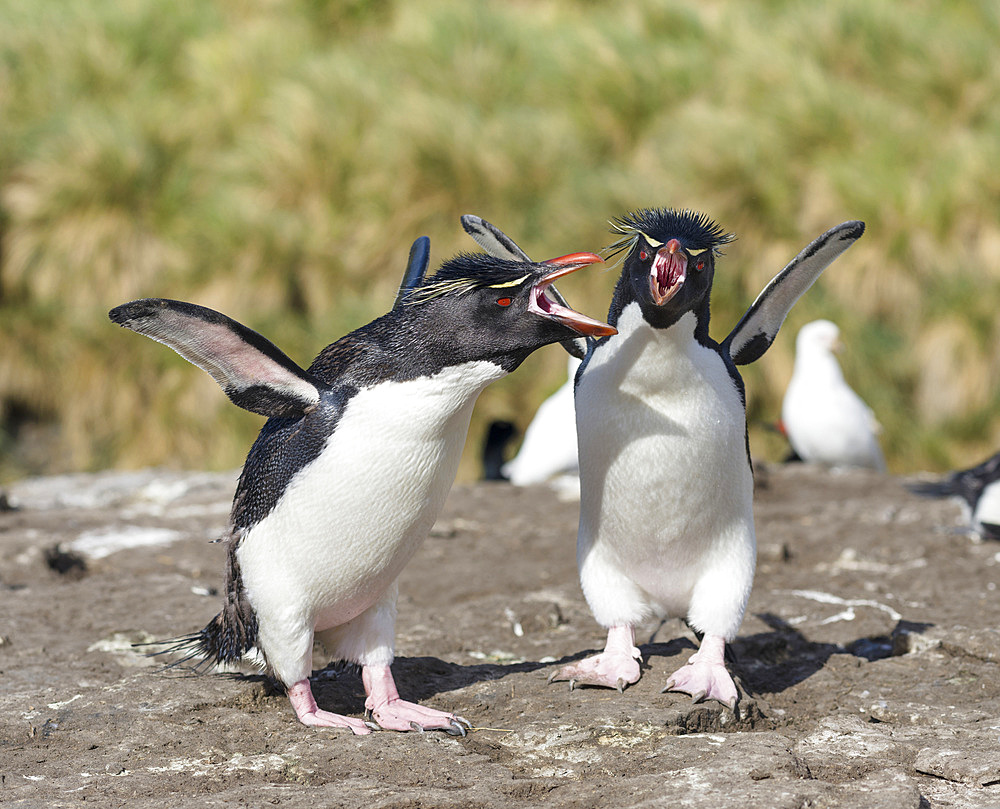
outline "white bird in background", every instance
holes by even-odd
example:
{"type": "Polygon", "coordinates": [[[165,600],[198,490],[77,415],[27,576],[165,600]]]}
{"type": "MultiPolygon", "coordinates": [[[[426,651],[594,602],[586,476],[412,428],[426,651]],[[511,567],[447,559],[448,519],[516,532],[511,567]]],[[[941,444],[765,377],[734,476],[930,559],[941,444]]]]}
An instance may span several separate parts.
{"type": "Polygon", "coordinates": [[[793,449],[803,461],[838,467],[868,468],[883,472],[887,467],[876,436],[880,428],[873,412],[845,381],[834,352],[840,348],[838,326],[827,320],[817,320],[803,326],[797,335],[794,371],[783,401],[782,412],[783,427],[793,449]]]}
{"type": "Polygon", "coordinates": [[[574,401],[574,379],[581,360],[570,356],[568,362],[568,379],[561,387],[541,404],[525,433],[524,440],[516,457],[504,465],[503,472],[513,485],[524,486],[545,482],[557,476],[572,476],[578,479],[579,468],[576,423],[574,401]]]}

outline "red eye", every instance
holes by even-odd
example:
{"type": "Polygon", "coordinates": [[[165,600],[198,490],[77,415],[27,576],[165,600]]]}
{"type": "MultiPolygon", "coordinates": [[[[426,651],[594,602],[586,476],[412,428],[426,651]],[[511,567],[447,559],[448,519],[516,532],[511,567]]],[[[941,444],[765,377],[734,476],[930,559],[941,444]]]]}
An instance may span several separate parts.
{"type": "Polygon", "coordinates": [[[704,259],[700,259],[697,263],[696,265],[696,269],[699,270],[703,270],[705,267],[705,261],[704,259]]]}
{"type": "Polygon", "coordinates": [[[497,305],[503,307],[507,307],[511,305],[512,299],[508,297],[503,297],[496,301],[497,305]]]}
{"type": "Polygon", "coordinates": [[[645,250],[641,250],[639,254],[639,257],[641,261],[646,261],[648,258],[648,254],[645,250]]]}

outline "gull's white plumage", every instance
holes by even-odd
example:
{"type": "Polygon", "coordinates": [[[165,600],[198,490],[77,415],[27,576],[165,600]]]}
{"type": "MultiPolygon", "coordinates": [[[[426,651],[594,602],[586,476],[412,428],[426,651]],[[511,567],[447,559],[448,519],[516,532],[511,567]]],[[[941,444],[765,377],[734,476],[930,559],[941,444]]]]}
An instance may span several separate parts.
{"type": "Polygon", "coordinates": [[[846,382],[834,352],[838,344],[839,330],[835,324],[827,320],[817,320],[803,326],[797,337],[794,371],[783,401],[782,420],[785,431],[793,449],[804,461],[843,467],[858,467],[885,471],[886,465],[877,437],[878,424],[872,411],[846,382]]]}
{"type": "Polygon", "coordinates": [[[580,360],[570,355],[567,367],[568,380],[540,405],[526,431],[524,439],[517,455],[503,467],[503,472],[514,485],[525,486],[544,482],[556,475],[578,473],[579,465],[574,399],[574,379],[580,360]]]}

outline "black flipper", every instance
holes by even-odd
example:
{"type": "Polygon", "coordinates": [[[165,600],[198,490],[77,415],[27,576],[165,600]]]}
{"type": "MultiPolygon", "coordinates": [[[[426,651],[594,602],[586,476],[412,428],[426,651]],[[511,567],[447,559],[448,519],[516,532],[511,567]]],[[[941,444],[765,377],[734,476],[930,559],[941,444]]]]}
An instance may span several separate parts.
{"type": "Polygon", "coordinates": [[[1000,452],[978,465],[970,468],[953,472],[940,479],[932,481],[917,481],[905,484],[907,489],[920,496],[931,497],[939,497],[958,496],[965,500],[974,511],[982,492],[989,485],[1000,479],[1000,452]]]}
{"type": "Polygon", "coordinates": [[[486,252],[496,257],[519,262],[531,262],[529,256],[509,237],[498,228],[480,217],[473,215],[462,215],[461,220],[464,229],[486,252]]]}
{"type": "Polygon", "coordinates": [[[302,369],[272,343],[256,332],[214,310],[188,303],[163,299],[143,299],[124,304],[110,311],[109,317],[114,322],[169,346],[186,359],[209,373],[220,385],[232,401],[239,406],[261,415],[289,417],[300,416],[317,403],[326,385],[302,369]]]}
{"type": "Polygon", "coordinates": [[[429,261],[430,251],[430,241],[428,237],[422,236],[415,240],[411,247],[406,268],[393,307],[394,309],[400,306],[407,293],[414,288],[420,285],[424,278],[429,261]]]}
{"type": "Polygon", "coordinates": [[[983,538],[987,539],[1000,541],[1000,525],[985,522],[981,523],[982,529],[980,533],[983,538]]]}
{"type": "Polygon", "coordinates": [[[920,481],[903,484],[910,492],[919,496],[931,498],[942,498],[954,496],[962,496],[961,489],[951,475],[943,479],[934,481],[920,481]]]}
{"type": "MultiPolygon", "coordinates": [[[[489,254],[502,259],[531,263],[531,259],[511,238],[494,225],[476,215],[463,215],[460,220],[466,232],[489,254]]],[[[591,338],[581,337],[564,341],[560,343],[571,356],[582,359],[586,353],[591,338]]],[[[547,290],[559,305],[569,308],[569,305],[553,284],[547,290]]]]}
{"type": "Polygon", "coordinates": [[[746,365],[759,359],[771,345],[791,308],[828,265],[856,241],[864,233],[864,222],[849,221],[831,229],[816,239],[796,256],[789,264],[770,281],[722,344],[737,365],[746,365]]]}

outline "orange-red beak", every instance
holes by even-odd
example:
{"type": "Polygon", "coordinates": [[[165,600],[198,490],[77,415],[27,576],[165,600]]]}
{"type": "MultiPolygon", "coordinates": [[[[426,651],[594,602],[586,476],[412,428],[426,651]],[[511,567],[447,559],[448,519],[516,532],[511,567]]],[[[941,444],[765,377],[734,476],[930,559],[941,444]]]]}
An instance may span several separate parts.
{"type": "Polygon", "coordinates": [[[606,323],[591,318],[570,308],[551,294],[548,289],[555,280],[591,264],[603,263],[603,259],[592,253],[574,253],[545,261],[540,263],[555,268],[537,281],[532,289],[528,309],[538,315],[556,320],[581,335],[596,337],[612,335],[617,333],[616,329],[606,323]]]}

